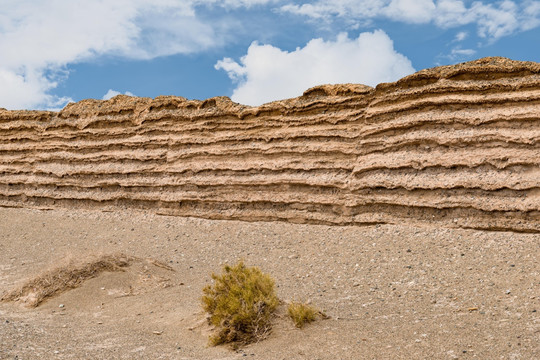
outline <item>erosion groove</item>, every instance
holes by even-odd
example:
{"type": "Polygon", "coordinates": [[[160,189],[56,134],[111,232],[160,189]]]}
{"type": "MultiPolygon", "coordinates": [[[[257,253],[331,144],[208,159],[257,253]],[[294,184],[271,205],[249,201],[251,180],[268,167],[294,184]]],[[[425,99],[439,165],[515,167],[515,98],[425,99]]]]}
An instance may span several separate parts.
{"type": "Polygon", "coordinates": [[[94,208],[108,210],[126,207],[151,210],[162,214],[251,221],[286,221],[298,223],[353,225],[408,222],[441,226],[511,231],[540,232],[540,64],[497,58],[485,58],[473,62],[424,70],[393,83],[379,85],[375,88],[351,84],[319,86],[308,90],[300,97],[253,107],[237,104],[225,97],[196,101],[179,97],[161,96],[154,99],[119,96],[107,101],[86,100],[66,106],[61,112],[0,110],[0,206],[49,208],[58,207],[94,208]]]}

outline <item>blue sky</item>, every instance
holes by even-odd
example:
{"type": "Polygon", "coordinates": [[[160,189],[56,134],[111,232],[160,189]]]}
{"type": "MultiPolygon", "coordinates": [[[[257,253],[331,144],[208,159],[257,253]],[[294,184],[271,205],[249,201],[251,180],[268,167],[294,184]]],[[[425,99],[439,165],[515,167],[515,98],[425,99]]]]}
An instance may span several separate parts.
{"type": "Polygon", "coordinates": [[[0,107],[11,109],[60,109],[69,102],[90,98],[102,99],[121,93],[150,97],[161,95],[177,95],[196,100],[225,95],[240,103],[252,105],[299,95],[307,88],[324,83],[362,83],[373,86],[381,82],[393,81],[424,68],[467,61],[486,56],[503,56],[518,60],[540,61],[540,0],[467,1],[461,0],[125,0],[0,0],[0,107]]]}

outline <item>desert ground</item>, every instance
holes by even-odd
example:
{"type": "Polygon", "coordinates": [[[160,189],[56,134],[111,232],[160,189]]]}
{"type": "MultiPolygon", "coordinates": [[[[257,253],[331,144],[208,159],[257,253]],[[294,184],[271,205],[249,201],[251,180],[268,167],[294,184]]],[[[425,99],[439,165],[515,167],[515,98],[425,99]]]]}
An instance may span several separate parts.
{"type": "Polygon", "coordinates": [[[302,225],[279,222],[246,222],[163,216],[141,211],[47,210],[0,208],[0,295],[69,258],[75,260],[98,254],[124,254],[145,260],[128,268],[123,272],[106,272],[33,308],[14,302],[0,302],[0,359],[398,359],[540,359],[540,234],[499,232],[399,225],[355,226],[302,225]],[[297,329],[285,315],[284,305],[274,320],[273,331],[267,339],[235,351],[226,346],[208,347],[208,336],[211,331],[201,307],[202,288],[211,282],[210,274],[241,259],[275,277],[279,299],[308,301],[331,317],[297,329]],[[156,260],[171,267],[155,266],[156,260]]]}

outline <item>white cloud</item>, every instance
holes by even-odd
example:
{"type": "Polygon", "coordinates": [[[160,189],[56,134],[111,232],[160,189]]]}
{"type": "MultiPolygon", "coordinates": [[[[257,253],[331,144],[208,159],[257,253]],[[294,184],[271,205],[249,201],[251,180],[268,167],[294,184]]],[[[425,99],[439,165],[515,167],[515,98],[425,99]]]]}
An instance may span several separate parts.
{"type": "Polygon", "coordinates": [[[471,56],[475,54],[476,52],[476,50],[472,49],[467,49],[455,48],[453,49],[452,50],[451,55],[455,57],[462,56],[471,56]]]}
{"type": "Polygon", "coordinates": [[[415,71],[409,59],[395,51],[392,41],[384,31],[378,30],[373,32],[361,33],[357,39],[351,39],[344,33],[340,34],[335,41],[325,41],[321,39],[313,39],[304,47],[291,52],[284,51],[271,45],[261,45],[255,42],[249,47],[246,55],[242,57],[239,64],[228,57],[218,61],[214,68],[225,70],[231,79],[239,83],[233,93],[232,100],[243,104],[256,105],[275,100],[302,95],[303,91],[315,85],[331,83],[361,83],[374,86],[381,82],[394,81],[415,71]]]}
{"type": "Polygon", "coordinates": [[[271,3],[277,2],[280,0],[191,0],[196,5],[205,5],[214,4],[226,8],[233,8],[247,7],[247,8],[258,5],[265,5],[271,3]]]}
{"type": "Polygon", "coordinates": [[[382,8],[381,13],[390,18],[403,21],[409,23],[426,23],[432,20],[436,7],[432,0],[392,0],[386,7],[382,8]]]}
{"type": "Polygon", "coordinates": [[[480,37],[486,38],[497,39],[501,37],[509,35],[515,32],[519,29],[518,8],[516,4],[512,1],[505,0],[499,3],[499,8],[495,7],[491,4],[486,5],[482,3],[474,3],[470,10],[476,17],[475,21],[478,23],[478,33],[480,37]]]}
{"type": "Polygon", "coordinates": [[[525,6],[524,15],[521,24],[524,30],[532,29],[540,26],[540,1],[526,1],[525,6]]]}
{"type": "Polygon", "coordinates": [[[219,2],[215,0],[116,0],[112,1],[64,0],[2,0],[0,19],[0,76],[2,80],[0,92],[0,106],[12,109],[29,108],[48,108],[66,100],[49,94],[57,86],[58,76],[67,65],[106,55],[140,59],[150,59],[161,56],[192,53],[204,50],[223,43],[226,35],[222,32],[223,23],[203,21],[197,16],[196,7],[217,5],[227,8],[247,7],[267,3],[273,0],[228,0],[219,2]]]}
{"type": "MultiPolygon", "coordinates": [[[[248,74],[247,68],[239,64],[230,58],[226,57],[216,63],[215,68],[218,70],[222,70],[226,71],[230,79],[236,82],[241,82],[248,74]]],[[[258,46],[258,43],[253,43],[248,50],[248,54],[252,46],[258,46]]]]}
{"type": "Polygon", "coordinates": [[[332,16],[362,18],[371,18],[377,16],[388,0],[319,0],[317,1],[300,5],[292,4],[287,4],[282,6],[280,11],[288,12],[315,18],[331,18],[332,16]]]}
{"type": "Polygon", "coordinates": [[[454,39],[454,42],[460,42],[464,40],[468,37],[468,33],[466,31],[462,31],[458,33],[457,33],[454,39]]]}
{"type": "Polygon", "coordinates": [[[51,87],[51,84],[44,80],[39,76],[29,73],[25,76],[17,73],[0,68],[0,100],[1,98],[0,107],[22,109],[32,107],[34,102],[43,103],[53,102],[46,93],[51,87]]]}
{"type": "MultiPolygon", "coordinates": [[[[111,89],[109,89],[106,94],[102,97],[102,100],[108,100],[118,95],[121,95],[122,93],[118,91],[111,89]]],[[[135,96],[134,94],[128,91],[127,91],[123,94],[126,95],[131,96],[135,96]]]]}
{"type": "Polygon", "coordinates": [[[475,24],[477,27],[477,33],[479,37],[494,41],[502,37],[510,35],[514,33],[531,29],[540,25],[540,1],[533,1],[527,0],[519,2],[507,0],[494,2],[474,1],[468,9],[462,0],[439,0],[437,3],[437,11],[433,20],[435,24],[443,28],[449,28],[469,24],[475,24]]]}
{"type": "Polygon", "coordinates": [[[380,17],[402,22],[420,24],[433,23],[439,27],[446,28],[461,26],[468,24],[476,24],[478,35],[483,38],[493,41],[516,32],[528,30],[540,26],[540,1],[525,0],[520,2],[505,0],[495,2],[487,1],[475,1],[469,6],[462,0],[357,0],[319,0],[303,4],[287,4],[280,7],[281,11],[307,16],[317,20],[321,18],[328,20],[335,18],[364,21],[380,17]]]}
{"type": "Polygon", "coordinates": [[[477,53],[476,49],[465,48],[465,49],[458,45],[451,49],[450,53],[443,54],[439,54],[437,58],[441,60],[436,63],[437,66],[446,65],[448,64],[448,61],[455,62],[461,61],[465,61],[469,59],[477,53]]]}
{"type": "Polygon", "coordinates": [[[476,20],[476,15],[466,7],[463,1],[459,0],[439,0],[436,5],[437,8],[432,20],[437,26],[444,28],[456,27],[472,23],[476,20]]]}

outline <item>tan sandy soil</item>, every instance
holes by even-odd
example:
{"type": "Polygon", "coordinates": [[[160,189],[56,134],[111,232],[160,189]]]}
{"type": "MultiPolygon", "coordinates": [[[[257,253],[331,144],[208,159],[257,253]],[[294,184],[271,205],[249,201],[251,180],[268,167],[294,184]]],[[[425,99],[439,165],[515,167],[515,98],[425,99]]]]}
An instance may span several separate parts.
{"type": "Polygon", "coordinates": [[[175,272],[140,262],[124,272],[106,273],[84,283],[82,287],[62,294],[33,309],[10,303],[0,303],[0,359],[292,359],[540,359],[540,235],[533,234],[387,225],[363,227],[333,227],[318,225],[299,225],[276,222],[253,223],[161,216],[143,212],[104,212],[85,210],[37,210],[0,208],[0,293],[7,291],[66,257],[81,258],[89,254],[122,252],[128,255],[159,260],[169,264],[175,272]],[[207,347],[209,330],[200,307],[200,297],[212,271],[219,271],[221,264],[242,258],[249,265],[257,265],[276,279],[278,295],[284,300],[308,300],[332,317],[298,330],[283,316],[276,318],[273,332],[268,339],[235,352],[225,347],[207,347]]]}

